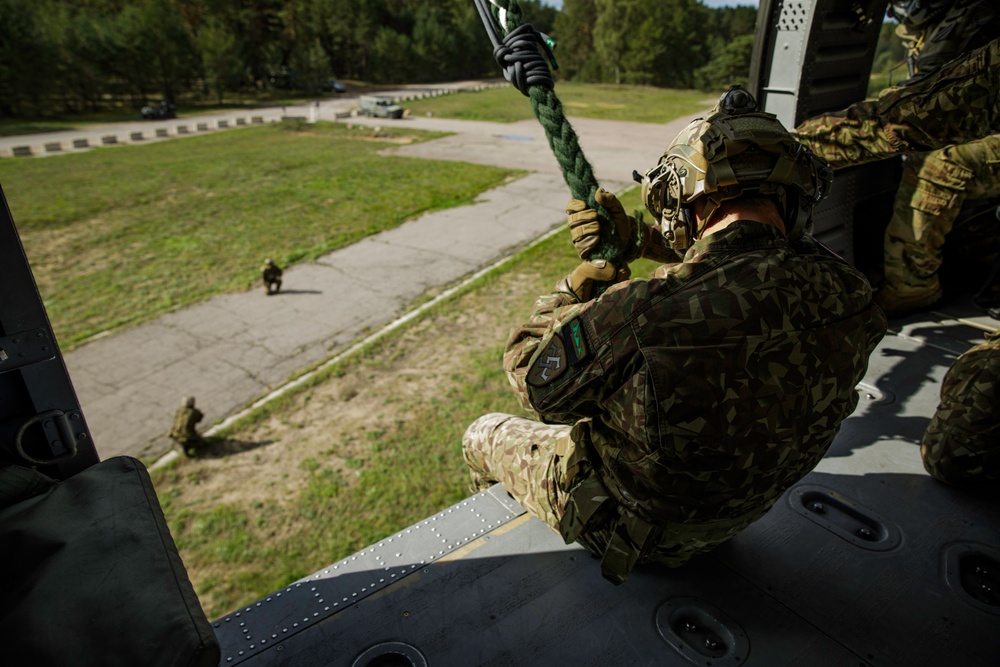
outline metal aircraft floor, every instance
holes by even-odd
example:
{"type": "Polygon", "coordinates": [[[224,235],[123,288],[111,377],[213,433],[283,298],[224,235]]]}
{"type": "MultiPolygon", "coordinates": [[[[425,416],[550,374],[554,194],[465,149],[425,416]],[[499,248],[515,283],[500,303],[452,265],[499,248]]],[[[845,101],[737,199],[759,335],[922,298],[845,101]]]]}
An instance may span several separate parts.
{"type": "Polygon", "coordinates": [[[827,665],[996,666],[1000,658],[1000,505],[935,482],[922,468],[917,445],[937,404],[940,382],[954,358],[998,324],[969,307],[956,306],[939,313],[893,322],[891,332],[873,354],[857,411],[844,424],[831,450],[815,471],[791,489],[766,516],[725,545],[676,570],[642,565],[618,588],[600,578],[598,562],[578,546],[568,545],[495,486],[214,623],[223,648],[222,664],[368,667],[506,665],[823,666],[827,665]]]}

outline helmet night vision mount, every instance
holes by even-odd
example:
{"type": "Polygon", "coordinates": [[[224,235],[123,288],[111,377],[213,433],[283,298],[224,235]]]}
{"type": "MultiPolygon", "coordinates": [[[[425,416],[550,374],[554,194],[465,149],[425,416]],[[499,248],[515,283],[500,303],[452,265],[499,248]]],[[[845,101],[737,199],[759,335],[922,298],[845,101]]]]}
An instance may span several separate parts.
{"type": "Polygon", "coordinates": [[[951,4],[955,4],[950,0],[891,0],[886,10],[886,14],[900,23],[914,28],[918,28],[941,17],[951,4]]]}
{"type": "Polygon", "coordinates": [[[785,222],[789,238],[799,238],[811,220],[812,208],[827,195],[832,179],[832,171],[825,161],[814,155],[785,129],[775,115],[759,111],[752,95],[737,85],[725,92],[707,117],[694,120],[675,138],[657,164],[642,176],[634,175],[642,185],[642,196],[646,208],[660,224],[665,237],[675,250],[684,251],[701,235],[707,222],[723,201],[754,194],[774,197],[785,222]],[[706,201],[699,226],[693,211],[693,204],[702,197],[706,201]]]}

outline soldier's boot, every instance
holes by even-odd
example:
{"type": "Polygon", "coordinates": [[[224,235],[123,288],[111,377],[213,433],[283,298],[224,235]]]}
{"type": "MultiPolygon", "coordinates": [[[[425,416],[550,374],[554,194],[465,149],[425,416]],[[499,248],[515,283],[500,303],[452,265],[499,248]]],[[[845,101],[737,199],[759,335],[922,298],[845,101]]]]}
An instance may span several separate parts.
{"type": "Polygon", "coordinates": [[[933,280],[924,285],[898,284],[887,280],[875,294],[875,300],[888,317],[899,317],[928,307],[936,303],[942,297],[942,288],[935,275],[933,280]]]}
{"type": "Polygon", "coordinates": [[[897,237],[887,235],[885,249],[884,274],[884,282],[875,295],[876,302],[889,317],[899,317],[928,307],[940,300],[943,292],[937,270],[940,266],[940,260],[935,253],[921,253],[911,244],[906,243],[897,237]]]}

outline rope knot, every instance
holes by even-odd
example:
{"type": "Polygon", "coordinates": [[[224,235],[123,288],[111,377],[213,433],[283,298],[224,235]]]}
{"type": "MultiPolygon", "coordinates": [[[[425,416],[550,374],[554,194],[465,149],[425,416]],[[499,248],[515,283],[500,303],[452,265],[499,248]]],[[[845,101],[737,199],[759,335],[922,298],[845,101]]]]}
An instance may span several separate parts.
{"type": "Polygon", "coordinates": [[[525,96],[529,96],[529,87],[538,85],[551,90],[554,86],[554,80],[547,59],[551,53],[541,34],[530,24],[523,24],[503,37],[503,43],[494,48],[494,56],[503,73],[506,80],[510,82],[525,96]]]}

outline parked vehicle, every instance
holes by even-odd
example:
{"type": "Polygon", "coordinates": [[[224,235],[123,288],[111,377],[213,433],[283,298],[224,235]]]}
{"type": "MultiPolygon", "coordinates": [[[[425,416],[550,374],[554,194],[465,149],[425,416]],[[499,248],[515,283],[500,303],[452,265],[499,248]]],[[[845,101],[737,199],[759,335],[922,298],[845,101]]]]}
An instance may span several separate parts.
{"type": "Polygon", "coordinates": [[[329,79],[322,84],[322,90],[328,92],[342,93],[346,92],[346,86],[342,83],[334,79],[329,79]]]}
{"type": "Polygon", "coordinates": [[[383,97],[373,96],[362,96],[359,100],[359,114],[368,116],[390,118],[401,118],[404,112],[403,108],[393,103],[391,99],[383,97]]]}
{"type": "Polygon", "coordinates": [[[156,120],[176,118],[176,106],[165,101],[161,101],[160,103],[154,106],[147,105],[142,107],[141,112],[143,119],[148,120],[156,120]]]}

